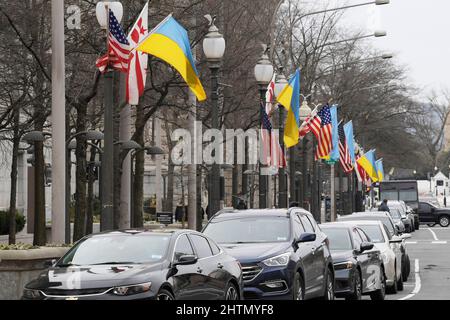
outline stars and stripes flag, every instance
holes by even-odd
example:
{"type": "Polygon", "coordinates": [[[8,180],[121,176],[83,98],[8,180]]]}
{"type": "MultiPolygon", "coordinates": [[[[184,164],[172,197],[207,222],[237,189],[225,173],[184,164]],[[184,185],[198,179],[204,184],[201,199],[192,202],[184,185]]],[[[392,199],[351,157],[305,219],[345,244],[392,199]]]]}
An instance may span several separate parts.
{"type": "Polygon", "coordinates": [[[339,146],[340,162],[343,169],[345,173],[349,174],[353,172],[353,167],[347,142],[346,141],[345,135],[344,128],[342,123],[340,123],[338,127],[339,137],[339,146]]]}
{"type": "Polygon", "coordinates": [[[277,130],[273,130],[273,127],[263,105],[261,105],[262,118],[261,135],[262,158],[264,163],[263,164],[271,167],[282,168],[286,168],[287,164],[284,152],[279,142],[279,134],[277,130]]]}
{"type": "Polygon", "coordinates": [[[110,67],[121,72],[127,73],[129,64],[130,54],[130,45],[124,32],[121,26],[115,16],[112,10],[109,10],[109,17],[108,40],[107,38],[108,46],[107,54],[97,60],[96,65],[99,70],[103,73],[106,72],[108,67],[110,67]]]}
{"type": "Polygon", "coordinates": [[[265,110],[266,114],[270,117],[274,110],[276,110],[276,105],[277,105],[275,101],[276,100],[275,93],[275,88],[276,74],[274,74],[272,79],[268,86],[266,94],[266,106],[265,110]]]}
{"type": "Polygon", "coordinates": [[[128,36],[128,40],[131,48],[129,64],[129,69],[126,88],[126,95],[128,104],[133,105],[139,105],[139,99],[144,93],[146,83],[148,62],[148,54],[143,52],[136,51],[136,48],[141,41],[148,35],[148,1],[140,13],[140,15],[128,36]]]}
{"type": "Polygon", "coordinates": [[[301,126],[299,130],[299,136],[300,140],[304,138],[305,136],[311,132],[314,134],[317,139],[318,139],[320,133],[321,123],[321,119],[318,115],[317,113],[317,109],[315,109],[311,114],[311,116],[306,119],[301,126]]]}
{"type": "Polygon", "coordinates": [[[330,106],[326,105],[318,112],[318,116],[319,116],[321,120],[320,129],[317,140],[318,140],[318,145],[316,157],[318,159],[326,159],[329,155],[332,149],[332,121],[330,109],[330,106]]]}

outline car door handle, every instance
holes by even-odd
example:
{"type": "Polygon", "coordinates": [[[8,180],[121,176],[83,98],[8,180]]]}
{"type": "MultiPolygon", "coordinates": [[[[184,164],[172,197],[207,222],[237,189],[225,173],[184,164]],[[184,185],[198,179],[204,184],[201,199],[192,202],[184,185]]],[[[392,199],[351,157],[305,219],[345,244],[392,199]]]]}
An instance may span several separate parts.
{"type": "Polygon", "coordinates": [[[201,273],[199,274],[203,273],[203,269],[202,269],[199,267],[198,266],[197,273],[201,273]]]}
{"type": "Polygon", "coordinates": [[[219,269],[223,269],[225,267],[220,263],[219,262],[217,266],[219,269]]]}
{"type": "Polygon", "coordinates": [[[311,251],[313,255],[315,254],[316,250],[316,248],[314,247],[310,249],[312,250],[311,251]]]}

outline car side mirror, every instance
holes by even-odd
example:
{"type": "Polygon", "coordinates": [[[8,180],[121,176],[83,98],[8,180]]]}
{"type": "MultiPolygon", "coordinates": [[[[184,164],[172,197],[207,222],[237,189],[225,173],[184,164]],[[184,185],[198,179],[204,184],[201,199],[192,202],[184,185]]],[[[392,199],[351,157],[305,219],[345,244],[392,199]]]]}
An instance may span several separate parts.
{"type": "Polygon", "coordinates": [[[55,259],[51,259],[53,260],[48,260],[44,261],[44,266],[45,268],[49,268],[53,267],[56,264],[57,260],[55,259]]]}
{"type": "Polygon", "coordinates": [[[374,248],[374,244],[369,242],[363,242],[360,247],[360,252],[362,253],[366,251],[372,250],[374,248]]]}
{"type": "Polygon", "coordinates": [[[395,243],[401,243],[403,240],[403,238],[398,236],[394,236],[390,241],[390,243],[394,244],[395,243]]]}
{"type": "Polygon", "coordinates": [[[316,241],[317,236],[316,235],[315,233],[304,233],[297,239],[296,243],[298,244],[301,243],[312,242],[316,241]]]}
{"type": "Polygon", "coordinates": [[[196,263],[197,263],[198,259],[196,256],[192,255],[183,255],[177,261],[173,263],[173,266],[184,265],[192,265],[196,263]]]}

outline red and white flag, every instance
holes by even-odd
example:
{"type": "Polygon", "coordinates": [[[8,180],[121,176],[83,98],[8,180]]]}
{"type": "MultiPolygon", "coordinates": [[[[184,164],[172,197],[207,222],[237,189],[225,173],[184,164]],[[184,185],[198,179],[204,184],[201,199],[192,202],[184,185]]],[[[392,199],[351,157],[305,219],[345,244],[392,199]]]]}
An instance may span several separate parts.
{"type": "Polygon", "coordinates": [[[128,39],[131,49],[128,75],[126,89],[127,102],[131,105],[139,105],[139,99],[144,93],[146,83],[148,63],[148,54],[143,52],[136,52],[137,45],[148,35],[148,1],[142,11],[135,24],[128,35],[128,39]]]}
{"type": "Polygon", "coordinates": [[[276,108],[275,86],[276,78],[276,74],[274,74],[272,79],[268,86],[266,94],[266,108],[265,110],[268,116],[270,117],[273,112],[276,108]]]}

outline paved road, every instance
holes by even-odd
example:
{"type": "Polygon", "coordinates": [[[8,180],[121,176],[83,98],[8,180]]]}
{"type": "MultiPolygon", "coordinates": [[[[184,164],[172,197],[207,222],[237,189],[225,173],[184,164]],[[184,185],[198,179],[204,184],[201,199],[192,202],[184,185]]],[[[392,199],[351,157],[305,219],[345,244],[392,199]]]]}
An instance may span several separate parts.
{"type": "MultiPolygon", "coordinates": [[[[407,241],[407,248],[411,262],[411,274],[408,280],[404,285],[404,290],[395,295],[387,295],[385,300],[450,300],[450,228],[433,227],[421,226],[421,229],[412,234],[412,238],[407,241]]],[[[371,299],[368,297],[364,297],[364,300],[371,299]]]]}

